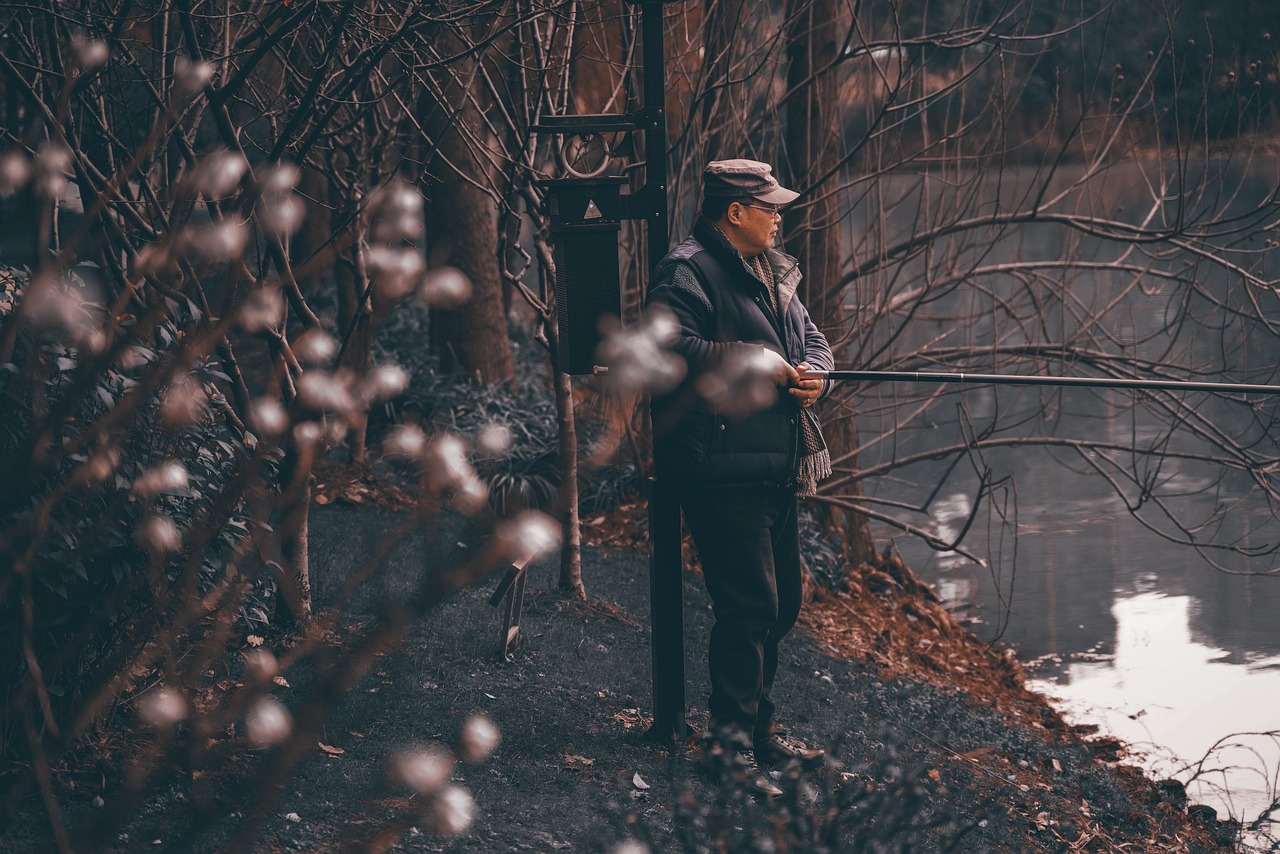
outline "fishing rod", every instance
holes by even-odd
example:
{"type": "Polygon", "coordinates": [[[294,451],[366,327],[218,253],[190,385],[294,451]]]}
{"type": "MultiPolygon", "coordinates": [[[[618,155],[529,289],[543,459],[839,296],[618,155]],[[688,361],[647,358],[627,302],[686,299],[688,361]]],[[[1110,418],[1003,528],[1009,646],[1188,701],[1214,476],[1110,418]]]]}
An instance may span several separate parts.
{"type": "Polygon", "coordinates": [[[1280,394],[1280,385],[1139,379],[1068,377],[972,373],[953,373],[914,371],[811,370],[802,371],[801,378],[820,378],[830,380],[846,380],[870,382],[896,382],[1054,386],[1175,391],[1199,391],[1253,394],[1280,394]]]}

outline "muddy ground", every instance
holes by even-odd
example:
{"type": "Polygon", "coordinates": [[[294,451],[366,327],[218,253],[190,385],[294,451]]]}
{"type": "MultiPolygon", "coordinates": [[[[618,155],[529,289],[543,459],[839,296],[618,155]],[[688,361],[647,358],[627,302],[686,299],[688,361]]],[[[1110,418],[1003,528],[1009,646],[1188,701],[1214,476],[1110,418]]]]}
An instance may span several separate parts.
{"type": "MultiPolygon", "coordinates": [[[[787,794],[773,803],[754,802],[733,784],[733,771],[708,771],[696,742],[657,745],[646,738],[650,697],[647,558],[640,507],[629,507],[584,526],[583,573],[589,601],[568,601],[555,594],[556,567],[541,563],[530,570],[520,645],[512,662],[499,656],[500,612],[489,604],[496,576],[458,592],[412,626],[402,644],[378,657],[363,679],[333,704],[303,765],[272,801],[255,851],[626,851],[626,840],[639,840],[652,850],[1035,851],[1229,851],[1231,827],[1190,817],[1176,787],[1156,787],[1124,763],[1120,744],[1088,741],[1067,727],[1041,698],[1024,690],[1018,664],[957,627],[903,568],[889,561],[859,573],[844,592],[817,598],[784,648],[776,698],[791,735],[828,747],[833,760],[822,771],[779,776],[787,794]],[[456,749],[465,721],[481,713],[498,725],[502,742],[486,761],[459,764],[451,777],[474,800],[474,819],[462,833],[443,836],[440,806],[394,782],[395,757],[433,743],[456,749]]],[[[177,772],[103,851],[223,851],[261,800],[252,784],[272,767],[270,751],[236,761],[213,782],[215,810],[192,808],[193,775],[177,772]]],[[[461,558],[477,546],[464,524],[454,521],[415,535],[396,549],[327,640],[335,650],[370,627],[428,574],[428,551],[461,558]]],[[[316,507],[312,519],[312,569],[317,601],[324,604],[404,513],[338,499],[316,507]]],[[[691,570],[683,584],[690,724],[705,725],[706,679],[702,659],[711,620],[700,578],[691,570]]],[[[48,847],[40,806],[34,799],[0,837],[3,851],[48,847]]],[[[111,781],[81,787],[64,793],[63,808],[72,827],[112,807],[111,781]]],[[[291,710],[302,707],[316,689],[306,669],[295,668],[272,693],[291,710]]],[[[266,643],[285,655],[289,639],[269,636],[266,643]]]]}

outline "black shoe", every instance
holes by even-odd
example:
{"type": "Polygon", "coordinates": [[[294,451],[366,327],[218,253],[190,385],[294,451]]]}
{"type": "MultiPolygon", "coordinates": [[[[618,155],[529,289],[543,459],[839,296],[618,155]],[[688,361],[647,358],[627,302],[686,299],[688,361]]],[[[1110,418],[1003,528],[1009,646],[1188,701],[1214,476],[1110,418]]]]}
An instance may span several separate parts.
{"type": "Polygon", "coordinates": [[[755,744],[755,757],[760,765],[770,767],[783,765],[794,761],[804,768],[815,768],[821,766],[825,758],[825,751],[780,736],[772,733],[766,740],[755,744]]]}

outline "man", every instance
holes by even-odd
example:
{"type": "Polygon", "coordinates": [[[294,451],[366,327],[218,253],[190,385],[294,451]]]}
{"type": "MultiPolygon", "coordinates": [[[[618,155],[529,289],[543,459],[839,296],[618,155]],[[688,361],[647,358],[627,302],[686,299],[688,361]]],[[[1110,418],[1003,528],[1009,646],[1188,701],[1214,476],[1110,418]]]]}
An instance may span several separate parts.
{"type": "Polygon", "coordinates": [[[670,252],[654,271],[647,304],[669,308],[680,327],[674,349],[687,363],[690,375],[677,390],[653,400],[656,476],[675,488],[700,557],[715,619],[709,647],[711,733],[717,744],[740,750],[749,764],[752,786],[763,795],[781,793],[755,766],[788,762],[819,763],[823,752],[784,741],[775,730],[772,689],[778,664],[778,644],[797,621],[801,605],[801,574],[797,518],[797,493],[812,493],[817,480],[830,473],[830,462],[811,408],[825,391],[822,378],[801,378],[800,370],[833,368],[832,350],[796,295],[801,275],[794,258],[774,249],[782,207],[799,195],[779,185],[767,163],[739,159],[710,162],[704,173],[704,202],[691,236],[670,252]],[[733,379],[746,371],[766,376],[765,393],[748,406],[733,379]]]}

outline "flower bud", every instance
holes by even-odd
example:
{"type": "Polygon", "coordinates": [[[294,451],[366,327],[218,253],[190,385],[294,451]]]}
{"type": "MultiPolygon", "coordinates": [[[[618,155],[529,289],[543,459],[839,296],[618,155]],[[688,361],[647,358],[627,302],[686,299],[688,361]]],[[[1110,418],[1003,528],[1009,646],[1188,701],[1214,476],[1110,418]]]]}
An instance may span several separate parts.
{"type": "Polygon", "coordinates": [[[481,762],[488,758],[500,743],[500,732],[492,720],[487,715],[477,714],[469,718],[463,728],[460,740],[460,757],[465,761],[471,763],[481,762]]]}
{"type": "Polygon", "coordinates": [[[393,763],[393,777],[419,794],[431,794],[437,792],[447,781],[455,766],[455,757],[439,746],[435,745],[402,753],[396,756],[393,763]]]}
{"type": "Polygon", "coordinates": [[[25,187],[31,178],[32,166],[27,157],[19,151],[10,151],[0,156],[0,199],[13,195],[25,187]]]}
{"type": "Polygon", "coordinates": [[[470,299],[472,291],[470,280],[461,271],[451,267],[442,267],[425,274],[419,286],[417,295],[420,302],[428,307],[450,309],[462,306],[470,299]]]}
{"type": "Polygon", "coordinates": [[[255,701],[246,715],[246,735],[255,746],[265,747],[282,742],[292,733],[292,718],[286,707],[273,697],[265,696],[255,701]]]}
{"type": "Polygon", "coordinates": [[[182,545],[182,535],[173,521],[166,516],[158,515],[149,515],[141,521],[134,535],[135,542],[155,556],[163,556],[179,551],[182,545]]]}
{"type": "Polygon", "coordinates": [[[475,804],[469,792],[459,786],[449,786],[436,797],[429,815],[429,825],[434,832],[443,836],[452,836],[463,832],[470,826],[474,818],[475,804]]]}
{"type": "Polygon", "coordinates": [[[169,728],[187,717],[189,709],[186,699],[178,691],[162,686],[142,695],[136,702],[135,707],[139,716],[149,725],[158,728],[169,728]]]}
{"type": "Polygon", "coordinates": [[[381,445],[384,456],[415,459],[419,458],[425,451],[427,447],[427,438],[424,432],[415,425],[410,424],[397,426],[391,429],[381,445]]]}

